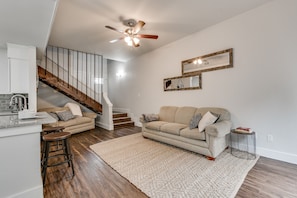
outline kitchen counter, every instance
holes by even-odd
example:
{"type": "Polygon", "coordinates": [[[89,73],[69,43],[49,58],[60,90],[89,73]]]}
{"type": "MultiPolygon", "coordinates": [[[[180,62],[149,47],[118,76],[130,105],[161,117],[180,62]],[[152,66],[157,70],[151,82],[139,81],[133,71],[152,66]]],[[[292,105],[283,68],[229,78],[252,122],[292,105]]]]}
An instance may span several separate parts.
{"type": "MultiPolygon", "coordinates": [[[[18,119],[18,115],[17,114],[5,115],[0,116],[0,129],[4,129],[11,128],[29,126],[36,125],[40,125],[45,124],[52,123],[56,122],[56,120],[46,112],[37,112],[35,117],[34,118],[26,119],[18,119]]],[[[21,135],[18,133],[15,132],[17,131],[10,131],[9,134],[5,133],[5,130],[0,130],[0,137],[2,137],[14,135],[21,135]]],[[[23,131],[22,134],[26,133],[27,132],[23,131]]]]}
{"type": "Polygon", "coordinates": [[[0,156],[1,160],[0,167],[0,197],[9,197],[13,198],[26,197],[43,198],[43,186],[41,178],[40,155],[40,134],[42,131],[42,124],[55,122],[57,121],[45,112],[38,112],[34,118],[26,119],[18,119],[18,115],[0,115],[0,156]]]}

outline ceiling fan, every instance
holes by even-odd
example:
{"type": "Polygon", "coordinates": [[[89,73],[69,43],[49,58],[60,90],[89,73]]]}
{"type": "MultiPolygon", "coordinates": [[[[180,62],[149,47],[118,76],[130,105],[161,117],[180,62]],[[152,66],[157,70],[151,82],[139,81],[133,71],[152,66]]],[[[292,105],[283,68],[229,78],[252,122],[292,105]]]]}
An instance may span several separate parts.
{"type": "Polygon", "coordinates": [[[153,39],[158,39],[158,35],[140,34],[137,33],[142,29],[145,24],[145,22],[143,21],[139,21],[136,23],[137,22],[133,19],[129,19],[124,21],[123,20],[123,24],[129,27],[124,31],[122,31],[110,26],[104,26],[107,28],[123,34],[123,36],[117,39],[111,40],[110,43],[114,43],[116,42],[124,39],[126,43],[130,46],[139,47],[140,38],[153,39]]]}

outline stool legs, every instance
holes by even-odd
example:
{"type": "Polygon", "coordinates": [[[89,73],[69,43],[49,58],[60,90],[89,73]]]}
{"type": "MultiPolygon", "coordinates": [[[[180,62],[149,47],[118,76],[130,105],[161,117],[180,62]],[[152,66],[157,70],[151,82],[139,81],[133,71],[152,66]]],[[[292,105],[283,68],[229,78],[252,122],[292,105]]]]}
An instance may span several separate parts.
{"type": "MultiPolygon", "coordinates": [[[[72,176],[74,176],[75,175],[74,170],[72,158],[73,158],[69,144],[69,139],[70,133],[66,132],[62,132],[59,134],[49,134],[44,136],[43,139],[43,144],[41,162],[42,170],[41,168],[42,175],[43,185],[45,185],[45,183],[47,168],[53,166],[57,166],[66,163],[67,163],[69,168],[70,166],[72,170],[72,176]],[[48,162],[49,158],[60,157],[58,156],[63,156],[65,161],[61,161],[53,164],[48,162]],[[60,140],[62,143],[62,148],[60,149],[51,150],[51,143],[58,143],[60,140]],[[50,155],[50,153],[54,153],[54,155],[50,155]],[[62,151],[62,153],[60,152],[58,151],[62,151]],[[55,153],[58,152],[60,153],[55,153]]],[[[52,145],[52,148],[56,146],[52,145]]]]}
{"type": "Polygon", "coordinates": [[[44,156],[44,157],[42,161],[43,161],[42,164],[42,170],[43,184],[45,185],[46,172],[48,164],[49,154],[49,146],[50,142],[45,142],[45,146],[44,144],[45,150],[44,148],[45,152],[43,156],[44,156]]]}
{"type": "Polygon", "coordinates": [[[65,146],[64,144],[65,149],[66,157],[67,155],[68,166],[69,168],[71,165],[72,172],[73,177],[75,175],[73,166],[72,155],[71,151],[69,147],[69,140],[67,139],[64,140],[65,146]]]}

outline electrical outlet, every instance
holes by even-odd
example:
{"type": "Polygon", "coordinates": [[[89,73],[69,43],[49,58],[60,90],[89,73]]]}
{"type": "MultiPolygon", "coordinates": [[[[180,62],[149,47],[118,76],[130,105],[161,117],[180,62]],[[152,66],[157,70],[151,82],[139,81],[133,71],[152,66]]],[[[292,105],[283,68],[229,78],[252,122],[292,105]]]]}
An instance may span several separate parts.
{"type": "Polygon", "coordinates": [[[267,142],[272,143],[273,141],[273,137],[270,133],[270,135],[267,135],[267,142]]]}

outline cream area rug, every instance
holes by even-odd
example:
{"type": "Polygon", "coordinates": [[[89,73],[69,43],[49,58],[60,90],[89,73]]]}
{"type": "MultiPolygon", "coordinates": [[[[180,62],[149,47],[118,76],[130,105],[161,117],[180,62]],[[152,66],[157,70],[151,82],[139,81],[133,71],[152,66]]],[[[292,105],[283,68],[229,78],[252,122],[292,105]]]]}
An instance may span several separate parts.
{"type": "Polygon", "coordinates": [[[148,196],[154,198],[179,197],[193,197],[226,198],[235,197],[248,172],[255,164],[259,157],[254,160],[250,160],[240,159],[231,155],[227,150],[220,154],[215,161],[210,161],[201,155],[151,140],[143,138],[141,133],[131,135],[122,137],[99,143],[91,146],[91,149],[102,159],[115,170],[148,196]]]}

